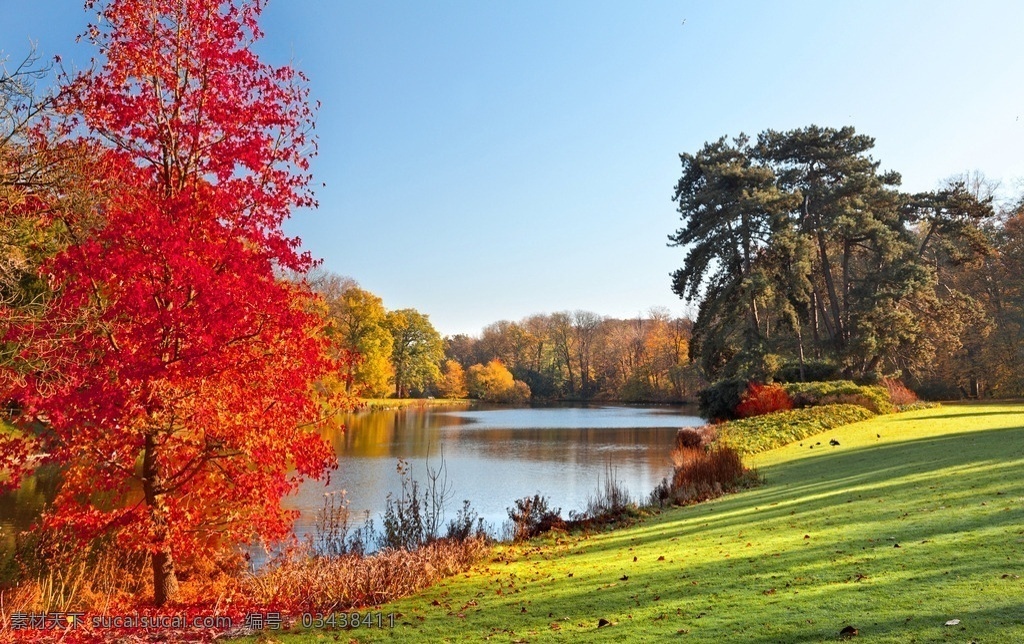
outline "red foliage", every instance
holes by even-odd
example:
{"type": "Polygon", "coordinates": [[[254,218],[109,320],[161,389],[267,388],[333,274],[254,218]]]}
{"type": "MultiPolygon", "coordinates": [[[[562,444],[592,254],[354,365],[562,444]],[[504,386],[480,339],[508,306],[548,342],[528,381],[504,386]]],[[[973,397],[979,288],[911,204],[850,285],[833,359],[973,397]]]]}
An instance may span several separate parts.
{"type": "Polygon", "coordinates": [[[741,418],[745,418],[767,414],[779,411],[793,409],[793,402],[783,387],[777,384],[770,384],[764,385],[752,382],[748,384],[747,390],[735,411],[736,415],[741,418]]]}
{"type": "Polygon", "coordinates": [[[883,379],[881,384],[887,388],[890,401],[895,406],[900,407],[911,404],[918,401],[918,396],[900,381],[895,379],[883,379]]]}
{"type": "Polygon", "coordinates": [[[281,496],[294,491],[302,477],[318,477],[337,463],[330,446],[309,428],[323,413],[312,393],[317,379],[337,369],[323,338],[322,321],[307,285],[279,280],[277,269],[305,270],[313,263],[280,228],[292,208],[313,205],[307,174],[312,116],[298,71],[264,66],[252,51],[262,2],[241,0],[112,0],[101,4],[102,28],[90,27],[90,37],[105,56],[105,66],[67,81],[59,105],[79,127],[83,145],[97,151],[91,190],[101,196],[95,209],[62,208],[60,214],[75,240],[42,268],[56,294],[45,319],[10,326],[8,340],[18,340],[24,364],[61,364],[59,371],[40,369],[21,378],[3,378],[3,394],[20,402],[23,422],[40,421],[48,428],[36,438],[7,439],[0,448],[10,473],[27,471],[30,451],[63,466],[63,484],[44,522],[55,528],[69,526],[83,539],[114,530],[122,547],[151,552],[173,579],[173,563],[207,556],[211,550],[259,538],[274,539],[288,534],[294,514],[281,509],[281,496]]]}

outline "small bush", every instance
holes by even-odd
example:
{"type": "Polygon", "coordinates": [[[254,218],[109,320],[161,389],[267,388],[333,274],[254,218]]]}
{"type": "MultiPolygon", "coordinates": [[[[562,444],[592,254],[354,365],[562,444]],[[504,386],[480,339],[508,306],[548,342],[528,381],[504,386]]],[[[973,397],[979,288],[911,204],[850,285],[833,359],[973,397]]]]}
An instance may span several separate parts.
{"type": "Polygon", "coordinates": [[[790,396],[795,408],[801,408],[834,404],[853,404],[861,406],[877,414],[893,413],[896,409],[889,399],[889,393],[884,387],[875,385],[867,386],[858,385],[848,380],[819,382],[790,383],[783,386],[790,396]]]}
{"type": "Polygon", "coordinates": [[[898,408],[901,409],[918,401],[918,396],[900,381],[893,379],[883,379],[881,384],[886,388],[889,396],[890,402],[898,408]]]}
{"type": "Polygon", "coordinates": [[[709,387],[700,391],[698,395],[698,402],[699,412],[701,416],[713,422],[727,420],[735,418],[735,410],[742,401],[742,396],[747,388],[747,382],[742,379],[727,379],[715,383],[709,387]]]}
{"type": "Polygon", "coordinates": [[[361,527],[353,529],[351,523],[352,518],[345,491],[324,494],[324,505],[317,513],[314,521],[313,532],[309,539],[309,544],[314,552],[322,556],[339,556],[347,554],[364,554],[373,537],[373,525],[368,516],[361,527]]]}
{"type": "Polygon", "coordinates": [[[465,541],[473,537],[478,537],[485,538],[487,534],[483,519],[479,516],[477,512],[471,508],[469,500],[464,500],[462,508],[457,513],[456,517],[448,523],[446,531],[446,538],[450,540],[461,541],[465,541]]]}
{"type": "Polygon", "coordinates": [[[701,447],[704,443],[704,434],[697,428],[686,427],[678,430],[675,441],[677,449],[701,447]]]}
{"type": "Polygon", "coordinates": [[[901,407],[899,411],[903,412],[936,408],[941,406],[941,404],[937,402],[920,400],[901,407]]]}
{"type": "Polygon", "coordinates": [[[674,500],[681,504],[698,502],[717,497],[737,487],[745,472],[740,456],[732,447],[720,446],[709,449],[697,448],[683,448],[675,450],[672,455],[675,466],[671,487],[671,493],[674,500]]]}
{"type": "Polygon", "coordinates": [[[425,528],[425,509],[419,493],[419,483],[413,480],[407,485],[403,478],[401,493],[396,499],[391,493],[387,494],[385,509],[382,521],[383,532],[380,537],[379,545],[382,549],[405,550],[414,551],[429,541],[425,528]]]}
{"type": "Polygon", "coordinates": [[[663,508],[672,496],[672,490],[671,485],[667,478],[662,478],[661,482],[653,489],[648,498],[648,505],[663,508]]]}
{"type": "Polygon", "coordinates": [[[441,463],[438,468],[427,467],[427,480],[421,495],[419,482],[411,477],[408,463],[403,459],[399,459],[396,468],[401,478],[401,490],[397,498],[390,493],[386,497],[385,511],[381,521],[383,531],[378,540],[380,548],[412,551],[439,538],[446,504],[450,498],[452,487],[447,478],[446,464],[442,455],[441,463]]]}
{"type": "Polygon", "coordinates": [[[529,539],[554,529],[565,530],[567,526],[565,521],[561,516],[561,508],[550,509],[548,498],[537,494],[532,497],[525,497],[515,501],[515,507],[507,509],[508,515],[513,527],[513,538],[517,541],[529,539]]]}
{"type": "Polygon", "coordinates": [[[785,363],[776,375],[775,379],[781,382],[788,383],[823,381],[833,380],[839,376],[840,369],[834,364],[829,362],[812,360],[804,362],[803,369],[803,379],[801,379],[799,362],[791,362],[785,363]]]}
{"type": "Polygon", "coordinates": [[[793,408],[793,402],[783,386],[776,384],[761,384],[751,382],[735,411],[735,415],[740,418],[748,418],[791,409],[793,408]]]}

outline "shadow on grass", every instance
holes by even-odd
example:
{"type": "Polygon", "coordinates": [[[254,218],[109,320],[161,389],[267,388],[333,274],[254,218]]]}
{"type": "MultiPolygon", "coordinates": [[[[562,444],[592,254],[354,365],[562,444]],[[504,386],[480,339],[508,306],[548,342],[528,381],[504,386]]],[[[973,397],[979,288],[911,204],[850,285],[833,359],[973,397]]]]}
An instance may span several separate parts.
{"type": "Polygon", "coordinates": [[[1011,410],[1002,410],[1000,411],[981,411],[969,413],[958,413],[929,415],[925,417],[893,418],[890,422],[920,422],[923,420],[979,417],[986,416],[1009,415],[1022,416],[1022,424],[1024,424],[1024,415],[1019,410],[1015,411],[1011,410]]]}

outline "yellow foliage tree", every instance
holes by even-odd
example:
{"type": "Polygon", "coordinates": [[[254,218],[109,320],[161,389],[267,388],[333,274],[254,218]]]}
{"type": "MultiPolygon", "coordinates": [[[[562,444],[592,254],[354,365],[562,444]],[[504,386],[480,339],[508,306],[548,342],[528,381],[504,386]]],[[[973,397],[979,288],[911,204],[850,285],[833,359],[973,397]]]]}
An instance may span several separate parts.
{"type": "Polygon", "coordinates": [[[446,361],[442,370],[442,376],[437,385],[439,394],[443,397],[451,399],[458,398],[465,398],[468,394],[465,372],[462,367],[457,361],[450,359],[446,361]]]}

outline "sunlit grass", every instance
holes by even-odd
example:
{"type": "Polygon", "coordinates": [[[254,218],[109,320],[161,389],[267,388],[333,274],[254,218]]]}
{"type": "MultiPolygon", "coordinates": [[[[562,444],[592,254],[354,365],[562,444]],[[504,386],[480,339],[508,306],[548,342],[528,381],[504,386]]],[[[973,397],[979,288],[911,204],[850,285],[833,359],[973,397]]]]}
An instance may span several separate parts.
{"type": "MultiPolygon", "coordinates": [[[[1024,547],[1024,405],[964,405],[879,417],[832,431],[752,458],[766,481],[765,486],[703,504],[664,512],[634,527],[587,537],[548,536],[527,545],[499,547],[490,561],[412,597],[374,609],[398,614],[395,629],[349,631],[341,636],[362,641],[590,641],[803,642],[836,641],[844,626],[856,626],[865,642],[1023,641],[1024,547]]],[[[331,641],[338,633],[310,630],[287,641],[331,641]]]]}

